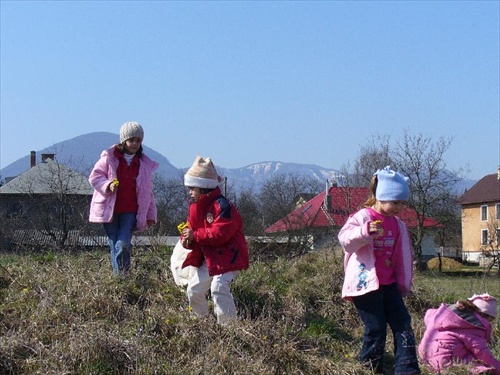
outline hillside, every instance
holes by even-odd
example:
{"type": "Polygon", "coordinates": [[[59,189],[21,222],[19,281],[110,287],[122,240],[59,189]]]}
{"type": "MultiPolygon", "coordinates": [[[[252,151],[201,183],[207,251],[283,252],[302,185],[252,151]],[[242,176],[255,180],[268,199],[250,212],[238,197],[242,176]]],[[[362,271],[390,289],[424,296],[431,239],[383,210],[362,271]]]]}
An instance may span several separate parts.
{"type": "MultiPolygon", "coordinates": [[[[244,189],[250,189],[258,192],[264,181],[275,174],[290,174],[303,176],[317,181],[323,185],[327,182],[337,182],[341,177],[339,170],[308,164],[291,163],[276,161],[264,161],[237,168],[229,169],[219,165],[216,166],[219,174],[227,178],[230,185],[237,191],[244,189]]],[[[88,175],[92,167],[99,157],[102,151],[116,143],[119,135],[107,132],[93,132],[70,139],[36,151],[37,163],[41,161],[41,155],[45,153],[55,154],[58,161],[83,174],[88,175]]],[[[160,165],[158,172],[161,176],[167,179],[181,179],[185,170],[190,166],[172,166],[167,157],[144,145],[145,152],[160,165]]],[[[30,168],[30,150],[26,150],[26,155],[0,170],[0,179],[4,180],[18,175],[30,168]]],[[[460,195],[477,181],[472,180],[465,180],[456,185],[455,191],[460,195]]]]}
{"type": "MultiPolygon", "coordinates": [[[[292,173],[316,179],[321,183],[325,183],[326,179],[333,182],[339,177],[339,171],[314,165],[270,161],[252,164],[241,168],[230,169],[217,165],[217,170],[220,175],[228,178],[228,182],[237,190],[244,188],[259,189],[263,181],[275,174],[284,173],[292,173]]],[[[37,163],[41,161],[41,155],[45,153],[55,154],[58,161],[78,171],[83,174],[87,175],[103,150],[116,143],[119,135],[106,132],[93,132],[70,139],[40,150],[36,151],[37,163]]],[[[181,178],[184,172],[189,166],[177,167],[172,165],[167,157],[144,145],[144,150],[149,156],[160,164],[158,173],[166,179],[181,178]]],[[[26,150],[26,155],[0,170],[0,175],[2,179],[16,176],[30,168],[30,150],[26,150]]]]}
{"type": "MultiPolygon", "coordinates": [[[[101,152],[117,142],[119,135],[107,132],[95,132],[76,137],[62,142],[57,143],[49,147],[36,151],[37,163],[41,162],[41,155],[47,153],[55,154],[58,161],[80,172],[85,175],[89,173],[94,164],[99,158],[101,152]]],[[[168,178],[174,178],[178,176],[178,169],[173,166],[163,155],[144,145],[144,150],[149,156],[160,164],[159,173],[168,178]]],[[[2,178],[6,178],[19,175],[30,167],[30,150],[26,150],[26,155],[13,163],[0,170],[0,174],[2,178]]]]}
{"type": "MultiPolygon", "coordinates": [[[[278,375],[322,374],[327,375],[358,375],[371,374],[356,363],[364,329],[353,305],[341,299],[340,293],[343,277],[341,252],[330,249],[305,255],[299,258],[268,261],[254,259],[249,269],[238,276],[232,288],[241,319],[228,326],[218,326],[214,318],[194,319],[190,316],[185,290],[175,285],[169,267],[171,250],[164,248],[136,249],[132,259],[133,269],[130,278],[113,277],[108,252],[0,254],[0,374],[121,374],[215,375],[219,374],[278,375]]],[[[417,341],[421,338],[424,329],[423,320],[426,309],[486,291],[496,296],[500,295],[498,278],[482,275],[475,277],[451,277],[432,272],[417,275],[414,285],[414,293],[406,299],[417,341]]],[[[385,374],[393,373],[392,336],[389,332],[387,339],[385,374]]],[[[453,368],[442,375],[469,375],[467,368],[453,368]]],[[[500,341],[494,338],[490,346],[496,358],[500,358],[500,341]]],[[[497,339],[500,327],[497,321],[494,327],[492,337],[497,339]]],[[[422,368],[423,375],[431,373],[422,368]]]]}

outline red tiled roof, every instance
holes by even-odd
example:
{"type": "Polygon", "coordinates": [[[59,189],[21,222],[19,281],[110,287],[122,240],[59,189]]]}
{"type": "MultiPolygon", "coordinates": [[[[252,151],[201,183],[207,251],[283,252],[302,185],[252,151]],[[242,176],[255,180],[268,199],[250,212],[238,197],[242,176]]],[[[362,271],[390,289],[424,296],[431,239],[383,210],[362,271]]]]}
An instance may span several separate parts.
{"type": "Polygon", "coordinates": [[[493,174],[487,175],[481,179],[474,185],[465,193],[461,196],[460,200],[460,204],[463,205],[483,203],[492,202],[500,202],[500,181],[498,174],[493,174]]]}
{"type": "MultiPolygon", "coordinates": [[[[331,199],[331,208],[327,215],[322,208],[325,196],[325,191],[323,191],[303,205],[294,210],[284,218],[278,221],[265,229],[265,233],[273,233],[291,230],[298,230],[305,227],[314,228],[328,227],[329,226],[342,227],[345,223],[349,215],[359,210],[363,205],[369,195],[369,188],[355,187],[350,188],[342,187],[330,187],[328,194],[331,199]]],[[[417,217],[415,212],[408,207],[398,216],[410,227],[414,227],[417,223],[417,217]]],[[[429,218],[424,219],[424,227],[442,226],[438,222],[429,218]]]]}

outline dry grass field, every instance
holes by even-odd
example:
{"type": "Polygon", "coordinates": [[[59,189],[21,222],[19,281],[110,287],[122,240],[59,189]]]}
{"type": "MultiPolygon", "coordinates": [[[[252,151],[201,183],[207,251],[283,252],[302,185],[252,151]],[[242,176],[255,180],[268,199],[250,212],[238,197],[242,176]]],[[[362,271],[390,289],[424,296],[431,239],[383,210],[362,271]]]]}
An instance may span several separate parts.
{"type": "MultiPolygon", "coordinates": [[[[177,375],[211,374],[368,374],[356,361],[363,332],[363,327],[352,304],[343,301],[340,296],[343,275],[341,253],[331,249],[288,260],[281,258],[270,261],[254,260],[249,270],[242,273],[232,287],[241,318],[229,326],[218,326],[213,318],[195,320],[189,314],[185,292],[174,284],[169,265],[171,249],[137,250],[133,256],[133,268],[130,278],[113,277],[107,252],[94,252],[71,254],[0,254],[0,374],[168,374],[177,375]]],[[[500,280],[497,275],[451,276],[431,271],[416,275],[414,293],[407,301],[418,341],[423,333],[423,317],[426,309],[486,291],[500,298],[500,280]]],[[[500,359],[499,323],[495,322],[492,350],[500,359]]],[[[392,372],[392,338],[388,335],[386,372],[392,372]]],[[[469,374],[467,368],[458,368],[447,374],[469,374]]],[[[430,374],[424,367],[423,374],[430,374]]]]}

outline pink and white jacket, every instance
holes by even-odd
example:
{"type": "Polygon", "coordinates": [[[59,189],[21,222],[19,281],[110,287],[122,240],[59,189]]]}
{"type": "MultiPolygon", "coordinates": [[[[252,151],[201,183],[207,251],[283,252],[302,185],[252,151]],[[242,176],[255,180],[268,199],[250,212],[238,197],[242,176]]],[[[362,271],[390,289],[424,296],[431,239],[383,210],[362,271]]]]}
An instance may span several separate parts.
{"type": "MultiPolygon", "coordinates": [[[[89,181],[94,190],[90,208],[89,222],[98,223],[110,223],[113,218],[114,207],[116,199],[116,194],[108,190],[109,185],[117,175],[117,169],[119,164],[119,160],[113,153],[115,146],[112,147],[102,152],[100,158],[95,165],[89,177],[89,181]]],[[[136,215],[137,222],[134,230],[141,231],[148,229],[147,220],[157,221],[157,211],[153,193],[153,188],[152,179],[153,173],[158,169],[158,164],[143,153],[140,162],[139,172],[136,181],[136,190],[138,206],[138,211],[136,215]]]]}
{"type": "MultiPolygon", "coordinates": [[[[352,297],[366,294],[379,288],[379,281],[376,273],[375,262],[375,255],[373,249],[373,242],[375,233],[369,235],[369,222],[374,221],[368,209],[364,208],[349,217],[347,221],[339,233],[338,237],[344,251],[344,270],[345,274],[342,292],[342,297],[347,300],[352,300],[352,297]]],[[[400,218],[396,217],[399,227],[399,234],[396,240],[391,260],[391,267],[393,268],[397,285],[399,290],[403,296],[408,296],[411,290],[413,277],[413,252],[410,237],[406,226],[400,218]]]]}
{"type": "Polygon", "coordinates": [[[469,363],[471,367],[471,373],[477,374],[481,373],[500,374],[500,361],[494,357],[488,347],[488,343],[491,339],[492,327],[491,323],[480,315],[471,311],[465,318],[461,317],[446,304],[441,304],[438,309],[431,309],[426,312],[424,319],[426,329],[418,349],[419,355],[426,364],[437,373],[447,368],[453,363],[469,363]]]}

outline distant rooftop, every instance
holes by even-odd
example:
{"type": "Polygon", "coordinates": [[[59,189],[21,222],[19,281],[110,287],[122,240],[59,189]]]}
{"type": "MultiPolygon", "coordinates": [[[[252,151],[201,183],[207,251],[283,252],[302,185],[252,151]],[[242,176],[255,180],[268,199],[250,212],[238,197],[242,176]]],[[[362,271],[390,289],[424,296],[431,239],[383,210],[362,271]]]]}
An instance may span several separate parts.
{"type": "Polygon", "coordinates": [[[43,162],[37,164],[0,187],[0,194],[49,194],[60,193],[62,190],[72,195],[91,195],[93,190],[87,178],[79,173],[63,165],[52,159],[48,158],[43,162]]]}
{"type": "Polygon", "coordinates": [[[481,179],[466,192],[461,196],[460,201],[460,205],[476,204],[492,202],[500,202],[500,167],[498,172],[494,174],[487,175],[481,179]]]}

